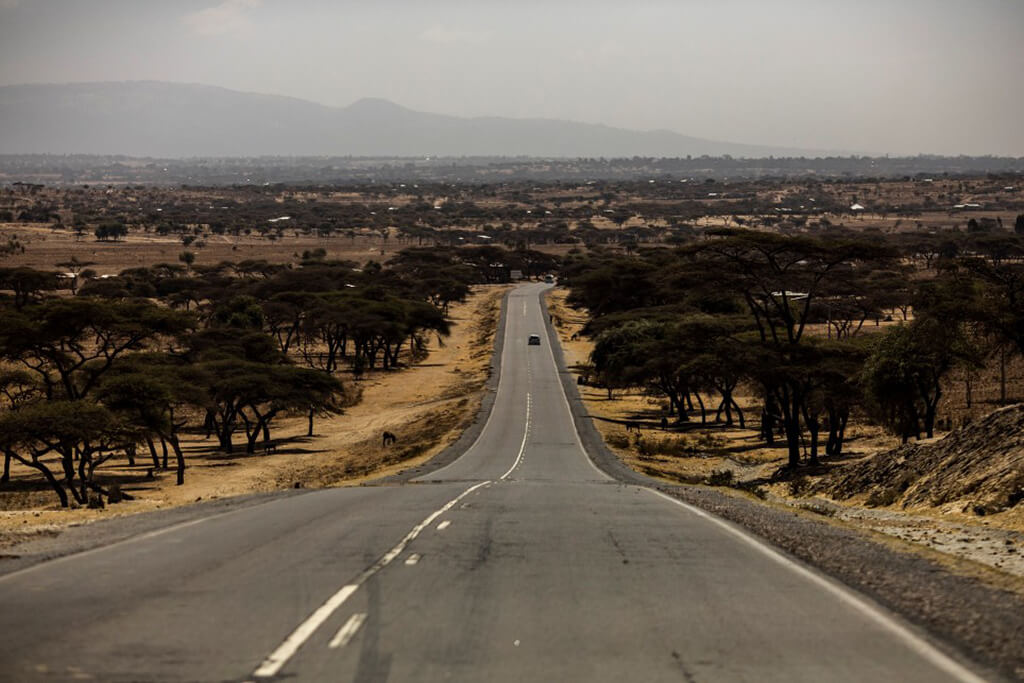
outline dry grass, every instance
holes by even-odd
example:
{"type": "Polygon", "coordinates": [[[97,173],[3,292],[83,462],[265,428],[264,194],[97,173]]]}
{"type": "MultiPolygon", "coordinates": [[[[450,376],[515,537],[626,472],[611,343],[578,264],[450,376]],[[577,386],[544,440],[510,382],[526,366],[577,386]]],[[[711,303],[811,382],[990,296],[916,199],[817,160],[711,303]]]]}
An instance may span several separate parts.
{"type": "Polygon", "coordinates": [[[121,481],[123,489],[138,498],[103,510],[59,509],[55,495],[31,472],[14,468],[13,489],[0,492],[0,548],[36,534],[55,533],[61,526],[223,497],[293,487],[322,487],[353,484],[372,476],[382,476],[425,461],[454,441],[477,413],[489,370],[489,363],[502,297],[508,286],[478,286],[465,303],[451,306],[452,332],[442,346],[433,338],[425,361],[404,370],[370,373],[358,385],[362,400],[341,415],[316,421],[314,438],[307,438],[305,417],[289,417],[276,426],[272,435],[278,449],[270,455],[223,454],[214,450],[212,442],[192,433],[183,440],[188,464],[185,486],[175,486],[173,472],[157,472],[154,479],[146,479],[145,469],[128,470],[123,462],[103,471],[102,478],[121,481]],[[396,444],[384,449],[380,436],[386,429],[399,437],[396,444]]]}
{"type": "Polygon", "coordinates": [[[133,231],[121,242],[98,242],[90,234],[79,241],[69,230],[56,230],[49,224],[0,223],[0,242],[15,236],[25,247],[25,253],[5,258],[5,265],[27,266],[45,270],[55,269],[57,263],[76,258],[80,261],[96,263],[92,267],[99,274],[116,274],[125,269],[163,263],[179,264],[179,255],[187,249],[196,255],[195,265],[213,265],[223,261],[264,260],[277,263],[299,261],[303,252],[323,248],[329,260],[352,260],[362,265],[371,260],[383,262],[410,245],[395,238],[385,240],[375,235],[317,237],[312,235],[290,234],[283,240],[272,240],[256,236],[209,235],[203,248],[185,247],[178,236],[171,235],[163,236],[133,231]]]}

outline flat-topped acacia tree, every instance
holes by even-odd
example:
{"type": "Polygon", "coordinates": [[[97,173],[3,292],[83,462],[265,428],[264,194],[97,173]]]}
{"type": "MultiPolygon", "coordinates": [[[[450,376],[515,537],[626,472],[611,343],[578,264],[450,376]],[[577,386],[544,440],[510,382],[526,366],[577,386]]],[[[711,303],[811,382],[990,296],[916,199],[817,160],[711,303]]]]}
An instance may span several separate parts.
{"type": "Polygon", "coordinates": [[[78,297],[67,299],[53,299],[16,311],[5,311],[4,324],[0,329],[0,358],[21,365],[37,375],[47,398],[74,400],[85,398],[118,359],[131,352],[143,350],[182,334],[195,325],[194,318],[187,314],[167,309],[145,301],[115,301],[78,297]]]}

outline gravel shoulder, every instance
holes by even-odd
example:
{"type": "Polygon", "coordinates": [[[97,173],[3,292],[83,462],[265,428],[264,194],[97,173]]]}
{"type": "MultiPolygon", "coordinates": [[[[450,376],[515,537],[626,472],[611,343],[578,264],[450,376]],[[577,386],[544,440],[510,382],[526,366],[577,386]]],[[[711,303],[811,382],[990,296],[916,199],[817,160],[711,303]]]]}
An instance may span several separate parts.
{"type": "Polygon", "coordinates": [[[1024,680],[1024,651],[1019,634],[1024,633],[1024,585],[1010,575],[958,558],[929,551],[804,510],[769,504],[733,491],[709,487],[672,484],[646,476],[628,467],[605,443],[578,391],[575,376],[567,367],[557,331],[549,322],[547,331],[581,440],[596,465],[617,480],[653,488],[743,527],[798,560],[838,580],[910,622],[951,654],[981,666],[993,679],[1024,680]]]}

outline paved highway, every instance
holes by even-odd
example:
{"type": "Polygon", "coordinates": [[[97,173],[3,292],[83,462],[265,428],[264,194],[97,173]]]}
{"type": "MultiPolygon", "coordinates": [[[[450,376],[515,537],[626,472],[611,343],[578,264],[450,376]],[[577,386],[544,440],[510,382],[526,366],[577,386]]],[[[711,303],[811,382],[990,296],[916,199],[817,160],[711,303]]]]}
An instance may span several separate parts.
{"type": "Polygon", "coordinates": [[[0,577],[0,676],[3,680],[200,681],[308,680],[313,681],[973,681],[980,679],[882,609],[726,524],[647,488],[616,482],[592,465],[578,439],[551,349],[539,296],[545,285],[526,285],[508,297],[501,374],[492,414],[474,445],[453,464],[406,484],[315,491],[213,516],[0,577]],[[529,333],[541,333],[541,346],[526,346],[529,333]]]}

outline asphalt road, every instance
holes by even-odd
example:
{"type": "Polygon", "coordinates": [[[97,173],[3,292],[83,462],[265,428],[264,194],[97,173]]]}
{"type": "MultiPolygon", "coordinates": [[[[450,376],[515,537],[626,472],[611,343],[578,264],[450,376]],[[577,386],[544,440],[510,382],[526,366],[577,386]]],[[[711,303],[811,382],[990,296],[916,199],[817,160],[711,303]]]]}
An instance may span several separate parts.
{"type": "Polygon", "coordinates": [[[0,577],[0,680],[193,681],[302,680],[329,681],[975,681],[973,670],[891,614],[722,521],[644,487],[616,482],[592,465],[579,441],[549,344],[538,296],[545,285],[526,285],[508,296],[501,377],[491,416],[476,442],[458,461],[406,484],[313,491],[207,517],[0,577]],[[529,333],[542,334],[541,346],[526,346],[529,333]]]}

